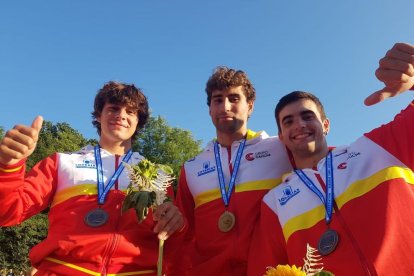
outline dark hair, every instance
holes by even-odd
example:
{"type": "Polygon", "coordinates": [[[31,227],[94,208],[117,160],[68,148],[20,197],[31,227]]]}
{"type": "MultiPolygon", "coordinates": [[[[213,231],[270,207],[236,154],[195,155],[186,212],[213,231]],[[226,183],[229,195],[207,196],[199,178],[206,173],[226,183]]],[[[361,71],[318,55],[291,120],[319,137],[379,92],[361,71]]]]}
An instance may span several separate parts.
{"type": "Polygon", "coordinates": [[[205,90],[207,94],[207,103],[209,107],[211,103],[212,92],[215,90],[226,90],[235,87],[242,86],[245,97],[246,95],[247,102],[254,102],[256,95],[255,89],[249,79],[246,73],[240,70],[233,69],[223,66],[218,66],[214,71],[213,75],[211,75],[207,82],[205,90]]]}
{"type": "Polygon", "coordinates": [[[322,120],[326,120],[326,115],[322,104],[318,98],[314,95],[308,92],[298,91],[294,91],[282,97],[277,104],[275,110],[275,117],[279,133],[281,130],[279,119],[279,115],[282,109],[287,105],[300,100],[303,99],[307,99],[313,101],[316,105],[319,112],[322,120]]]}
{"type": "Polygon", "coordinates": [[[149,111],[148,102],[146,97],[139,88],[135,87],[133,84],[117,83],[119,82],[110,81],[103,86],[98,92],[95,98],[94,105],[94,111],[90,114],[92,114],[92,123],[97,129],[98,134],[101,135],[101,124],[97,120],[98,117],[100,117],[105,104],[108,103],[122,105],[126,106],[137,111],[138,120],[138,124],[137,129],[131,138],[133,141],[136,137],[138,131],[144,127],[148,120],[149,115],[149,111]]]}

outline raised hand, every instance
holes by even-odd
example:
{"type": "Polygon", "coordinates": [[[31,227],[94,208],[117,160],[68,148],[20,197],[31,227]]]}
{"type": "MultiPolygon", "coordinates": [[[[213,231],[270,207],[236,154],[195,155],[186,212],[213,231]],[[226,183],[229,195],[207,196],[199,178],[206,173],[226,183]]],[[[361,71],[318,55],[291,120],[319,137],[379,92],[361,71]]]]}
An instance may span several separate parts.
{"type": "Polygon", "coordinates": [[[396,43],[379,62],[379,66],[376,72],[376,77],[385,84],[384,88],[375,92],[366,98],[364,102],[367,105],[372,105],[382,101],[387,98],[396,96],[410,89],[414,86],[414,45],[403,43],[396,43]]]}
{"type": "Polygon", "coordinates": [[[32,154],[36,147],[40,131],[43,123],[43,119],[41,116],[37,116],[32,122],[31,126],[21,125],[17,125],[12,129],[8,131],[0,142],[0,163],[4,165],[11,165],[16,163],[32,154]]]}

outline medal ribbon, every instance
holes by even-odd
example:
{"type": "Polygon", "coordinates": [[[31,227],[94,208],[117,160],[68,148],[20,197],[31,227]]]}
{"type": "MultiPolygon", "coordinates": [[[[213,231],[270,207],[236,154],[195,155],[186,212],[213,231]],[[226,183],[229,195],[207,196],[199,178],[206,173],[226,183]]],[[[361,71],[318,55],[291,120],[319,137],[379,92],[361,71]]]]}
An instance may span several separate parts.
{"type": "Polygon", "coordinates": [[[332,216],[333,209],[334,193],[334,187],[333,168],[332,153],[330,150],[326,157],[326,161],[325,165],[326,165],[325,171],[326,175],[326,187],[327,185],[326,200],[325,198],[320,190],[316,186],[310,178],[300,169],[296,169],[295,172],[304,184],[313,192],[319,197],[324,205],[326,210],[325,219],[327,224],[329,224],[331,220],[332,216]]]}
{"type": "Polygon", "coordinates": [[[229,203],[233,188],[234,188],[236,177],[239,167],[242,155],[246,140],[244,138],[240,143],[238,148],[233,170],[228,186],[228,188],[226,191],[226,187],[222,167],[220,155],[220,151],[217,140],[214,144],[215,161],[217,166],[218,178],[220,186],[220,190],[225,206],[227,207],[229,203]]]}
{"type": "Polygon", "coordinates": [[[110,179],[106,187],[104,185],[103,174],[101,154],[99,145],[94,146],[94,152],[96,161],[97,175],[98,199],[98,203],[100,204],[104,204],[104,202],[109,191],[112,187],[117,179],[118,179],[124,168],[124,162],[127,163],[132,155],[132,149],[131,149],[127,152],[119,166],[110,179]]]}

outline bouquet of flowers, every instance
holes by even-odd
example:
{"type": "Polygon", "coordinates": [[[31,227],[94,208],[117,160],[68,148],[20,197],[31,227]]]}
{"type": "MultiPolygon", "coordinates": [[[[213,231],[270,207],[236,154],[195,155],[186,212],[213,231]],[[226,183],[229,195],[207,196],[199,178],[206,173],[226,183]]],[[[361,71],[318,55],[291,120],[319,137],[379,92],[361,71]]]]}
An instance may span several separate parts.
{"type": "Polygon", "coordinates": [[[316,254],[317,250],[308,244],[307,245],[307,249],[306,258],[303,259],[304,263],[303,268],[299,267],[286,265],[278,265],[275,267],[268,267],[265,276],[334,276],[334,274],[328,271],[323,270],[323,266],[322,265],[320,256],[316,254]]]}
{"type": "MultiPolygon", "coordinates": [[[[173,171],[169,166],[153,163],[146,159],[142,159],[138,164],[134,165],[124,164],[128,171],[129,172],[130,182],[127,189],[126,197],[123,203],[122,212],[124,212],[131,208],[134,208],[139,222],[141,222],[147,217],[150,207],[154,210],[161,204],[170,200],[166,194],[167,188],[171,185],[171,181],[175,178],[172,175],[173,171]]],[[[164,240],[159,239],[159,253],[157,267],[157,275],[162,276],[162,264],[164,240]]]]}

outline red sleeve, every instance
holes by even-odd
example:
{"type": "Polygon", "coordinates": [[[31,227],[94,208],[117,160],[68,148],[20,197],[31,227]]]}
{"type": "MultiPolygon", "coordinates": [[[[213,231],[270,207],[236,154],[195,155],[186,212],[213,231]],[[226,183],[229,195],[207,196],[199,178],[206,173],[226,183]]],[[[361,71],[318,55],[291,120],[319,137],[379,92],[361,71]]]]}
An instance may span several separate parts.
{"type": "Polygon", "coordinates": [[[394,120],[387,124],[373,130],[364,135],[382,147],[400,160],[406,165],[412,169],[414,168],[414,144],[413,140],[414,136],[414,129],[413,125],[414,113],[414,102],[411,102],[405,109],[395,116],[394,120]]]}
{"type": "Polygon", "coordinates": [[[25,177],[25,167],[24,160],[12,166],[0,166],[0,200],[1,204],[0,213],[0,226],[7,226],[15,225],[20,223],[48,207],[55,191],[57,180],[57,153],[36,164],[29,173],[25,177]]]}
{"type": "Polygon", "coordinates": [[[191,266],[190,254],[193,243],[194,216],[194,206],[195,208],[194,200],[191,193],[188,188],[184,166],[183,166],[181,170],[179,180],[176,199],[175,203],[183,215],[187,225],[186,233],[185,234],[183,244],[180,248],[176,248],[175,255],[176,255],[176,259],[172,268],[169,275],[175,275],[173,276],[183,275],[187,275],[189,270],[191,266]]]}
{"type": "Polygon", "coordinates": [[[256,224],[249,252],[248,265],[248,276],[260,276],[264,275],[268,267],[274,267],[278,264],[288,264],[288,259],[286,253],[286,248],[281,227],[277,216],[269,207],[266,203],[262,201],[259,222],[256,224]]]}

